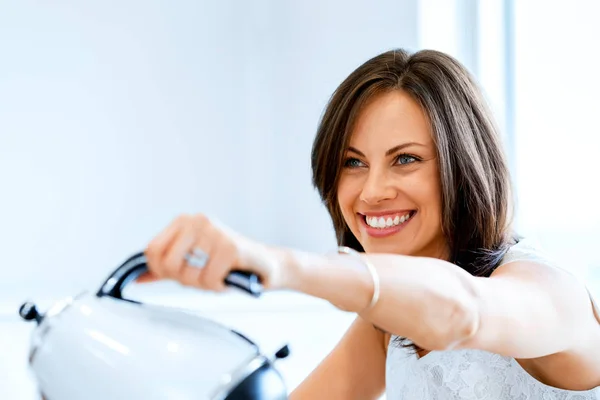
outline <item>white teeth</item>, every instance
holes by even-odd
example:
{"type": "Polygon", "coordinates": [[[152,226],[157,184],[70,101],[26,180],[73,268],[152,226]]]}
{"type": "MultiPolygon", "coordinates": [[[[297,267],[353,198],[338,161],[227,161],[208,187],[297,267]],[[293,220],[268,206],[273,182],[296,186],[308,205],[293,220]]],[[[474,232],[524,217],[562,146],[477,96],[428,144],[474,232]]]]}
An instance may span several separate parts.
{"type": "Polygon", "coordinates": [[[384,228],[389,227],[396,226],[405,222],[410,218],[410,213],[401,217],[397,215],[393,218],[388,216],[387,219],[383,217],[366,217],[366,221],[369,226],[376,228],[384,228]]]}

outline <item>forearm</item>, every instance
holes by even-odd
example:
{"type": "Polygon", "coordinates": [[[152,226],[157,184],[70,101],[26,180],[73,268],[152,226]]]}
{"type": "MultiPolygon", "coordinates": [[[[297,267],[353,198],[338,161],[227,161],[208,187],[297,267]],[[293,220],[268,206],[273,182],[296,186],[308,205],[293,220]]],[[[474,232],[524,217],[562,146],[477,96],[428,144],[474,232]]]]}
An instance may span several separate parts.
{"type": "Polygon", "coordinates": [[[294,278],[287,284],[290,289],[327,300],[342,310],[360,313],[362,317],[380,328],[393,334],[410,338],[418,345],[429,350],[446,348],[470,336],[477,327],[478,317],[472,276],[460,268],[448,262],[431,258],[376,254],[371,254],[367,256],[380,277],[380,299],[373,308],[365,310],[371,299],[373,288],[371,275],[361,259],[346,255],[322,256],[288,250],[284,250],[284,261],[294,278]]]}

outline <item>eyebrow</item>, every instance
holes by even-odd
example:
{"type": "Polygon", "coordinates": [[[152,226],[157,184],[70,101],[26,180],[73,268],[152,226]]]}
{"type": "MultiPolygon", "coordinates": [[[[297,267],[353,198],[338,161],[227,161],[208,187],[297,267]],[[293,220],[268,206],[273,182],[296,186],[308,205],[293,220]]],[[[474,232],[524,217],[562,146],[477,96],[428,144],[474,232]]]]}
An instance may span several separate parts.
{"type": "MultiPolygon", "coordinates": [[[[415,142],[408,142],[394,147],[386,151],[385,156],[389,156],[407,147],[414,146],[422,146],[424,147],[425,145],[415,142]]],[[[365,157],[365,155],[354,147],[349,147],[348,150],[357,154],[360,156],[365,157]]]]}

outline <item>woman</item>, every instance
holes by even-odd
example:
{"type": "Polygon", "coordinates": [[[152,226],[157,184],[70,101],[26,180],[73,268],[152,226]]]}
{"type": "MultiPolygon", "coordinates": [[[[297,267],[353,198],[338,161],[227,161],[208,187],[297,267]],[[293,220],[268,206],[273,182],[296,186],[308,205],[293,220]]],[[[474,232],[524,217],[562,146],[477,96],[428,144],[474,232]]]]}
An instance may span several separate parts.
{"type": "Polygon", "coordinates": [[[313,181],[333,219],[341,254],[319,255],[260,244],[214,223],[203,215],[179,217],[150,243],[146,251],[152,274],[206,290],[222,291],[224,277],[234,266],[258,273],[267,289],[291,289],[324,299],[344,310],[356,312],[358,316],[340,342],[311,375],[291,395],[291,399],[377,399],[385,390],[389,399],[600,399],[600,315],[584,285],[567,272],[554,266],[524,240],[518,240],[510,231],[510,187],[507,167],[494,123],[480,92],[468,73],[455,59],[436,51],[422,51],[412,54],[397,49],[377,56],[357,68],[335,91],[319,125],[312,155],[313,181]],[[186,264],[185,255],[199,249],[210,256],[203,269],[186,264]]]}

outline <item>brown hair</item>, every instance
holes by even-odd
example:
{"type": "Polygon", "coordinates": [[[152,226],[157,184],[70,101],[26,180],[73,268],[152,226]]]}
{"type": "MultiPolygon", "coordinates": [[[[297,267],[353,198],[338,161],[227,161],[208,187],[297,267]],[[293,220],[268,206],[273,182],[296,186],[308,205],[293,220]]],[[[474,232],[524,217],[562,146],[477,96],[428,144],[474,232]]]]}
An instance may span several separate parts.
{"type": "Polygon", "coordinates": [[[450,261],[476,276],[489,276],[498,265],[511,243],[511,193],[509,172],[496,126],[481,92],[470,73],[454,58],[438,51],[424,50],[411,54],[403,49],[387,51],[367,61],[350,74],[333,93],[320,122],[312,151],[313,182],[332,218],[338,244],[363,251],[362,247],[345,222],[337,201],[337,188],[346,150],[359,113],[368,100],[377,95],[392,90],[403,90],[422,106],[431,123],[441,177],[442,207],[442,228],[450,249],[450,261]]]}

